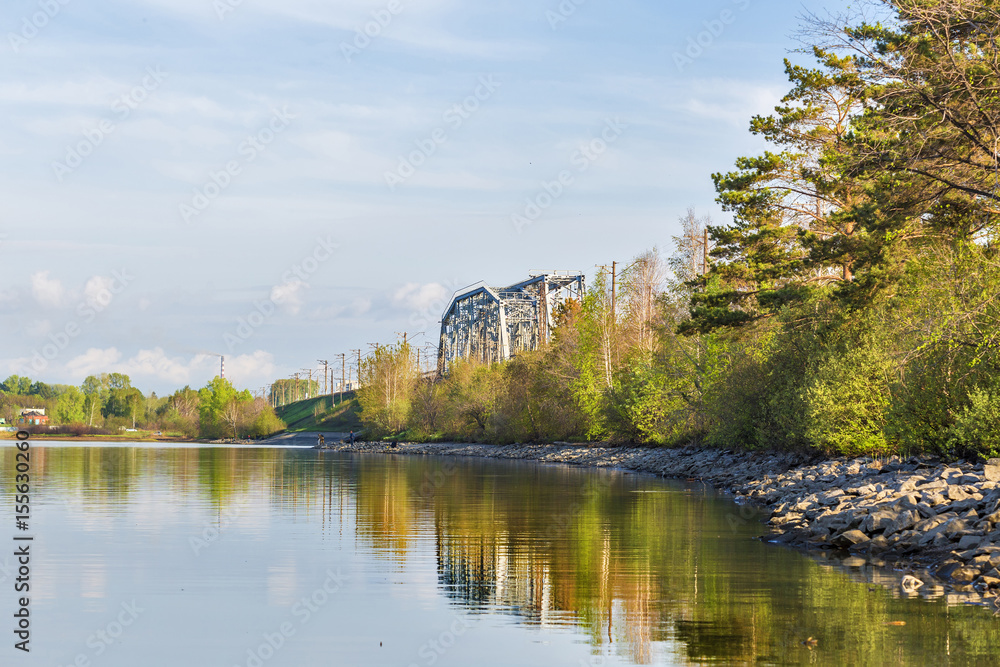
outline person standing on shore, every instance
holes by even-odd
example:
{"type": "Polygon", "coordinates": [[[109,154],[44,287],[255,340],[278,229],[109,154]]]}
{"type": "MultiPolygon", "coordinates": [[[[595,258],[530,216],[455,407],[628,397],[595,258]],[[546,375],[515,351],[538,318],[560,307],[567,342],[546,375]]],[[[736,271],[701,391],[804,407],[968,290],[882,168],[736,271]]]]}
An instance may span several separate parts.
{"type": "Polygon", "coordinates": [[[351,445],[353,445],[355,441],[355,436],[353,430],[352,430],[349,435],[349,441],[351,445]]]}

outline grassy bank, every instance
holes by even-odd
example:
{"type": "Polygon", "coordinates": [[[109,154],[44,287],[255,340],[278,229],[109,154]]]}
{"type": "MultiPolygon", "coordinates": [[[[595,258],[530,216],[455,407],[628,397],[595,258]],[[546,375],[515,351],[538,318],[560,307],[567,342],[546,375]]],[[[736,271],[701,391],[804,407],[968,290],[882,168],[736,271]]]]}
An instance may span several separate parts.
{"type": "Polygon", "coordinates": [[[277,416],[287,424],[287,432],[345,432],[361,430],[362,424],[359,415],[359,405],[354,392],[346,392],[342,398],[338,395],[334,397],[324,396],[298,401],[275,409],[277,416]]]}

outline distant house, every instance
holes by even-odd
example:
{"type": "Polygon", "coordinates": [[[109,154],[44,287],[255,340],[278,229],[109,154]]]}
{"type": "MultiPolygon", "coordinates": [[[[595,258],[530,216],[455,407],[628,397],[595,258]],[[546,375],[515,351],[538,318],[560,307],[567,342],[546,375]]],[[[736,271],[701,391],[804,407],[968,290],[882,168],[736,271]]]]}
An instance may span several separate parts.
{"type": "Polygon", "coordinates": [[[49,421],[49,417],[45,413],[45,409],[38,409],[30,408],[22,410],[17,422],[20,425],[48,425],[49,421]]]}

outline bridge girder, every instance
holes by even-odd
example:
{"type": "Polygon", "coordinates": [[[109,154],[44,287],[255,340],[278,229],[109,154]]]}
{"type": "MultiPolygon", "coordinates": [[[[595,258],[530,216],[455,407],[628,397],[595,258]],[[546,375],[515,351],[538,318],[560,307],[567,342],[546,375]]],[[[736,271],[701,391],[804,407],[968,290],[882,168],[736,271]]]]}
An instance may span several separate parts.
{"type": "Polygon", "coordinates": [[[550,340],[554,324],[554,313],[559,304],[570,298],[582,299],[585,289],[585,276],[579,272],[555,271],[532,273],[528,279],[503,288],[490,287],[481,281],[455,293],[442,317],[439,350],[438,369],[440,373],[445,373],[451,363],[459,359],[471,359],[487,364],[508,360],[521,352],[534,350],[550,340]]]}

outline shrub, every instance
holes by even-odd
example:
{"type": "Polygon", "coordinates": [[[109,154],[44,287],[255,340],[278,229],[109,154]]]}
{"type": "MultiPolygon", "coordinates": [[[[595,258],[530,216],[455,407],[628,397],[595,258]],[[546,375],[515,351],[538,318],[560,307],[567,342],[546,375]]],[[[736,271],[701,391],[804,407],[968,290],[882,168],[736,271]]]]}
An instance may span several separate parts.
{"type": "Polygon", "coordinates": [[[969,394],[969,402],[958,415],[953,426],[949,430],[948,446],[957,454],[972,455],[987,458],[1000,455],[1000,394],[978,387],[969,394]]]}

